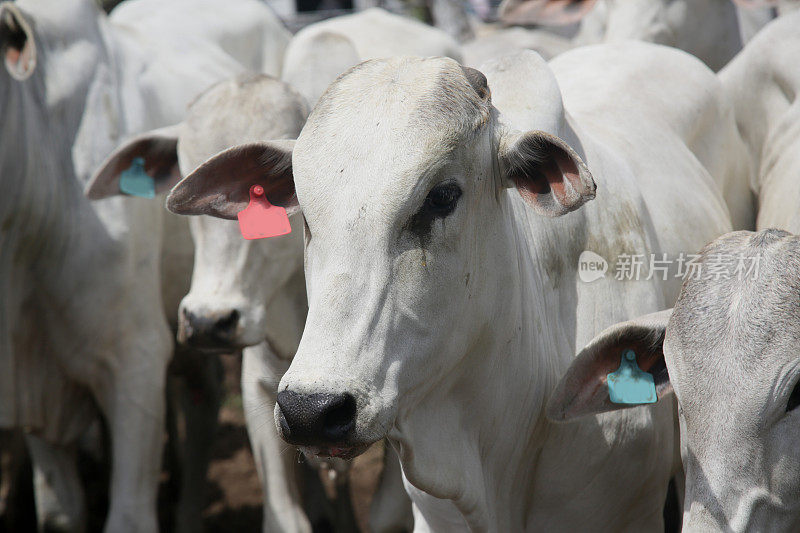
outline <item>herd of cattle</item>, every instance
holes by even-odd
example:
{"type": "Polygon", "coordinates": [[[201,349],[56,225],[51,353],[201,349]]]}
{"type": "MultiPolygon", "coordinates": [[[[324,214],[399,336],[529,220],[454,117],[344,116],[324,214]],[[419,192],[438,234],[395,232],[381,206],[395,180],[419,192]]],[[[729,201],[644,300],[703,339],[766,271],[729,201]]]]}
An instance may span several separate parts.
{"type": "Polygon", "coordinates": [[[790,0],[505,0],[499,15],[512,28],[482,27],[473,41],[461,44],[439,29],[376,8],[310,25],[293,36],[259,0],[126,0],[107,17],[92,0],[20,0],[0,3],[0,288],[0,427],[22,429],[33,466],[37,518],[41,529],[78,532],[86,527],[85,499],[76,465],[76,445],[99,415],[109,430],[111,458],[107,532],[157,531],[156,502],[165,426],[176,426],[182,481],[175,528],[181,532],[201,531],[202,488],[221,395],[215,354],[241,350],[243,405],[263,493],[263,531],[308,532],[319,519],[297,482],[299,469],[324,462],[345,473],[351,459],[383,440],[385,465],[368,514],[370,531],[661,531],[669,480],[679,489],[686,531],[799,531],[800,525],[800,355],[800,204],[800,14],[790,0]],[[652,260],[637,277],[604,270],[591,282],[582,278],[584,252],[607,261],[643,256],[669,263],[658,276],[652,260]],[[292,228],[288,235],[245,240],[243,210],[253,208],[292,228]],[[294,446],[308,458],[299,465],[294,446]]]}

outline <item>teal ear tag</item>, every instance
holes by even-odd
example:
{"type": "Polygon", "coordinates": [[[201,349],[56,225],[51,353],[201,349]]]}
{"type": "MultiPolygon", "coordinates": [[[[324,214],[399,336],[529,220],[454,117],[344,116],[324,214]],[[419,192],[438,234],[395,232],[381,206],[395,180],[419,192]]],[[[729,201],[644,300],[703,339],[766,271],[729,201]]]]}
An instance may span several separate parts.
{"type": "Polygon", "coordinates": [[[149,198],[155,198],[155,183],[152,177],[147,174],[144,169],[144,160],[138,157],[133,159],[130,167],[121,173],[119,184],[120,191],[128,195],[149,198]]]}
{"type": "Polygon", "coordinates": [[[638,367],[634,351],[629,349],[623,352],[620,366],[615,372],[607,374],[607,383],[611,402],[618,404],[640,404],[653,403],[657,402],[657,396],[653,376],[649,373],[643,371],[638,367]]]}

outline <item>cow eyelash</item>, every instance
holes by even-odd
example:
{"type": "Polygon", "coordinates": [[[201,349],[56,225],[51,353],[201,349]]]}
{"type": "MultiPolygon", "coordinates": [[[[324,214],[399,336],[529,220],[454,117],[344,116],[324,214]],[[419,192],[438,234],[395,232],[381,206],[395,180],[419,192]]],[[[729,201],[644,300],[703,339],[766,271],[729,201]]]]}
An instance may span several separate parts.
{"type": "Polygon", "coordinates": [[[445,182],[436,185],[430,190],[418,212],[412,218],[409,223],[408,228],[414,233],[421,236],[427,235],[430,231],[434,220],[438,218],[444,218],[451,214],[455,209],[462,194],[462,190],[458,184],[454,182],[445,182]]]}
{"type": "Polygon", "coordinates": [[[461,188],[455,183],[449,182],[434,186],[424,200],[423,208],[433,213],[440,217],[444,217],[450,214],[454,210],[459,199],[462,193],[461,188]]]}
{"type": "Polygon", "coordinates": [[[790,412],[800,406],[800,380],[795,385],[788,399],[786,407],[786,413],[790,412]]]}

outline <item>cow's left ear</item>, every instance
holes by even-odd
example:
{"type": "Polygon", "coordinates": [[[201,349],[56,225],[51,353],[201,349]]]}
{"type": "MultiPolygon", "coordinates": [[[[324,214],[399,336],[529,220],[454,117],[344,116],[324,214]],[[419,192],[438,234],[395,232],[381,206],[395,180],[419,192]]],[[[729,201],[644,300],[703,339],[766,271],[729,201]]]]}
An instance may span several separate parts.
{"type": "Polygon", "coordinates": [[[564,141],[558,137],[542,131],[529,131],[529,132],[504,135],[500,144],[498,156],[502,173],[507,180],[516,187],[525,202],[542,215],[553,217],[560,216],[574,210],[595,197],[596,185],[590,172],[578,154],[564,141]]]}
{"type": "Polygon", "coordinates": [[[122,174],[138,162],[142,165],[141,169],[152,181],[151,189],[154,194],[167,191],[180,181],[182,177],[179,168],[177,150],[179,125],[154,130],[135,137],[118,148],[104,161],[93,175],[86,186],[84,192],[89,199],[96,200],[121,194],[120,181],[122,174]]]}
{"type": "Polygon", "coordinates": [[[288,216],[300,212],[295,190],[292,168],[292,152],[295,140],[275,140],[255,142],[232,147],[210,158],[174,187],[167,199],[167,208],[174,213],[184,215],[208,215],[224,219],[237,220],[237,214],[249,205],[251,186],[260,185],[269,203],[285,208],[288,216]]]}
{"type": "Polygon", "coordinates": [[[21,81],[26,79],[34,72],[36,64],[36,46],[31,25],[20,9],[11,2],[3,2],[0,6],[0,51],[4,58],[5,66],[11,76],[16,79],[21,81]]]}
{"type": "Polygon", "coordinates": [[[615,325],[600,333],[578,354],[556,387],[549,400],[546,412],[548,419],[557,422],[565,421],[581,416],[600,413],[634,406],[659,400],[673,391],[664,360],[663,345],[667,323],[672,313],[672,308],[615,325]],[[624,369],[618,382],[628,381],[622,385],[634,388],[633,400],[622,403],[612,403],[609,392],[608,375],[624,369]],[[641,402],[636,402],[637,390],[645,380],[641,380],[640,371],[653,375],[649,388],[655,387],[655,397],[641,402]],[[635,366],[626,357],[632,352],[635,358],[635,366]]]}

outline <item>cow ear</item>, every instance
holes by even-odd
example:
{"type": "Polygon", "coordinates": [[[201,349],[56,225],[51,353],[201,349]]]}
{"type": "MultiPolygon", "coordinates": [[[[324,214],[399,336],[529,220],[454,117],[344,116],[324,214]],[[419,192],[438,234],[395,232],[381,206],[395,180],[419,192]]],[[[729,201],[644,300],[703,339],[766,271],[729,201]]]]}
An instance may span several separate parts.
{"type": "Polygon", "coordinates": [[[86,185],[84,192],[89,199],[96,200],[121,194],[120,181],[124,172],[132,167],[137,161],[141,163],[143,172],[153,181],[154,195],[168,190],[181,180],[177,154],[178,125],[154,130],[135,137],[116,149],[100,166],[86,185]]]}
{"type": "Polygon", "coordinates": [[[21,81],[27,79],[34,72],[36,65],[36,46],[33,33],[29,22],[18,7],[9,2],[4,2],[0,7],[0,50],[4,58],[6,68],[12,77],[21,81]]]}
{"type": "Polygon", "coordinates": [[[237,146],[224,151],[209,159],[174,187],[167,199],[167,208],[174,213],[186,215],[209,215],[225,219],[235,220],[239,211],[243,210],[249,203],[251,185],[261,185],[269,202],[285,208],[289,215],[299,212],[292,171],[292,158],[293,140],[258,142],[237,146]]]}
{"type": "Polygon", "coordinates": [[[523,133],[503,136],[499,151],[499,160],[503,174],[517,189],[525,202],[539,213],[546,216],[557,217],[574,210],[595,197],[596,185],[589,170],[576,152],[562,139],[542,131],[531,131],[523,133]]]}
{"type": "MultiPolygon", "coordinates": [[[[549,419],[556,422],[569,420],[581,416],[641,405],[635,401],[628,403],[612,403],[609,393],[608,375],[622,368],[623,354],[634,353],[637,368],[652,375],[658,401],[673,391],[664,361],[663,346],[666,327],[672,313],[670,309],[617,324],[603,331],[579,353],[557,385],[548,402],[546,413],[549,419]]],[[[634,380],[638,370],[633,370],[634,380]]]]}
{"type": "Polygon", "coordinates": [[[503,0],[499,8],[498,14],[502,22],[508,25],[516,25],[529,26],[533,25],[556,26],[561,26],[579,22],[594,6],[597,0],[503,0]]]}

